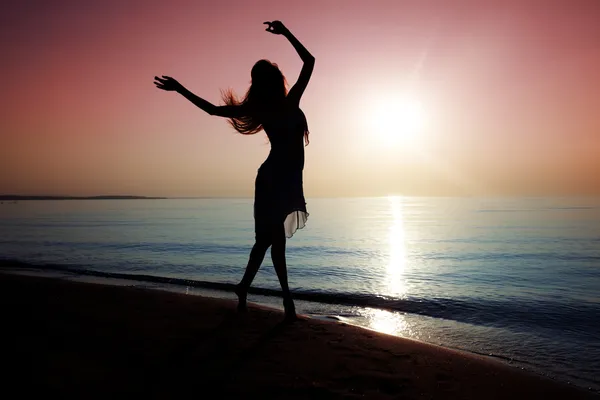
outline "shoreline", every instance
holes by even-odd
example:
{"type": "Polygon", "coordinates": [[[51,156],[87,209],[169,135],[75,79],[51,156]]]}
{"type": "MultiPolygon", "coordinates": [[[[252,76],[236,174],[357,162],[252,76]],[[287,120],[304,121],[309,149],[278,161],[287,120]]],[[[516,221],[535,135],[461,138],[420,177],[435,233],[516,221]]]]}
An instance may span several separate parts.
{"type": "Polygon", "coordinates": [[[487,357],[384,334],[338,322],[309,318],[290,325],[281,325],[282,312],[252,304],[249,314],[237,315],[234,301],[149,289],[76,282],[60,279],[0,273],[0,292],[7,310],[6,329],[13,354],[9,354],[7,363],[17,366],[13,383],[25,380],[26,387],[64,394],[85,394],[130,393],[154,396],[158,394],[172,396],[174,392],[190,393],[191,388],[208,386],[226,396],[248,395],[254,393],[264,398],[312,398],[316,397],[343,398],[363,395],[367,398],[438,398],[504,398],[508,397],[581,398],[597,398],[593,392],[524,371],[487,357]],[[167,375],[155,381],[156,368],[167,375]]]}
{"type": "MultiPolygon", "coordinates": [[[[600,391],[595,382],[580,376],[574,371],[558,371],[542,364],[533,363],[529,360],[516,358],[504,354],[499,347],[495,345],[495,351],[484,351],[462,346],[452,346],[452,342],[432,340],[431,336],[421,334],[392,332],[386,327],[379,329],[381,324],[364,317],[373,310],[378,313],[389,314],[391,318],[396,319],[398,315],[403,315],[402,319],[411,317],[413,325],[416,318],[425,318],[435,322],[427,322],[422,327],[426,333],[430,329],[457,329],[448,325],[437,326],[442,320],[427,315],[411,314],[396,310],[387,310],[376,305],[350,304],[304,299],[301,292],[296,298],[297,308],[307,312],[306,316],[316,320],[339,322],[372,332],[376,332],[431,345],[491,360],[554,381],[577,387],[600,395],[600,391]]],[[[22,276],[60,279],[72,282],[79,282],[122,287],[128,287],[211,298],[230,300],[235,299],[233,284],[165,277],[164,276],[126,274],[74,268],[64,264],[33,264],[12,259],[0,260],[0,275],[4,273],[22,276]]],[[[251,288],[252,300],[256,306],[282,310],[278,290],[259,288],[251,288]]]]}

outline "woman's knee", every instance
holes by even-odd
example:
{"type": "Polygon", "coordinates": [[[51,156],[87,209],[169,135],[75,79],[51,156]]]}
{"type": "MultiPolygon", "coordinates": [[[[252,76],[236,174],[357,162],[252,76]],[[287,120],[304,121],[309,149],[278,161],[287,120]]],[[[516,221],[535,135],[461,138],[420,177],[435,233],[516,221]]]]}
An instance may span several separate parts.
{"type": "Polygon", "coordinates": [[[286,244],[286,239],[284,231],[283,230],[281,231],[277,231],[272,233],[271,239],[272,251],[274,250],[278,251],[280,250],[284,251],[286,244]]]}
{"type": "Polygon", "coordinates": [[[271,246],[272,242],[270,236],[261,236],[257,235],[255,241],[255,245],[253,246],[259,250],[267,251],[266,250],[271,246]]]}

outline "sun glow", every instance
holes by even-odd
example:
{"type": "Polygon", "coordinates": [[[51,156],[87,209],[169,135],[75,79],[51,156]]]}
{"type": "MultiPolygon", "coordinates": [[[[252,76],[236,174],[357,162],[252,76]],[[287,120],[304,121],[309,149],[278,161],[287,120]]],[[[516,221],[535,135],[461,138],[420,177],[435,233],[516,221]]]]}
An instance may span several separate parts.
{"type": "Polygon", "coordinates": [[[389,101],[378,104],[370,117],[370,124],[375,133],[385,145],[406,144],[414,143],[418,139],[424,128],[426,119],[422,103],[415,99],[408,98],[389,101]]]}

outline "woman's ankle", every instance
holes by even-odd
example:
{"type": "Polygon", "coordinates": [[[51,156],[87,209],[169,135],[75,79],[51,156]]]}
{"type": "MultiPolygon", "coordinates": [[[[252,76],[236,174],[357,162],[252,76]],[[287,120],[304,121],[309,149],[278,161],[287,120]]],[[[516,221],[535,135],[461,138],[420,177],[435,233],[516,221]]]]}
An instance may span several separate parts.
{"type": "Polygon", "coordinates": [[[291,296],[289,297],[284,297],[283,300],[284,308],[287,309],[295,309],[295,305],[293,300],[291,296]]]}
{"type": "Polygon", "coordinates": [[[247,293],[249,287],[242,282],[239,282],[235,287],[235,292],[238,293],[247,293]]]}

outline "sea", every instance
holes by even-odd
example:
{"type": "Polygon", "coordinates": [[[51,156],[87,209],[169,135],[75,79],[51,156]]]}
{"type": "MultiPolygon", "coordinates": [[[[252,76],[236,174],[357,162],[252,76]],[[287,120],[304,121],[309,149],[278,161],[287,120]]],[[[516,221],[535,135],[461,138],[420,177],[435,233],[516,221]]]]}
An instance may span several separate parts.
{"type": "MultiPolygon", "coordinates": [[[[492,357],[517,367],[600,392],[600,198],[520,197],[516,198],[375,197],[371,198],[308,198],[308,224],[287,241],[289,281],[297,302],[297,311],[310,317],[335,320],[390,334],[492,357]]],[[[53,276],[73,280],[125,285],[235,299],[232,289],[242,276],[254,239],[253,200],[240,198],[203,198],[193,199],[64,200],[5,201],[0,204],[0,265],[9,272],[53,276]]],[[[268,253],[255,281],[248,301],[282,309],[278,281],[268,253]]]]}

